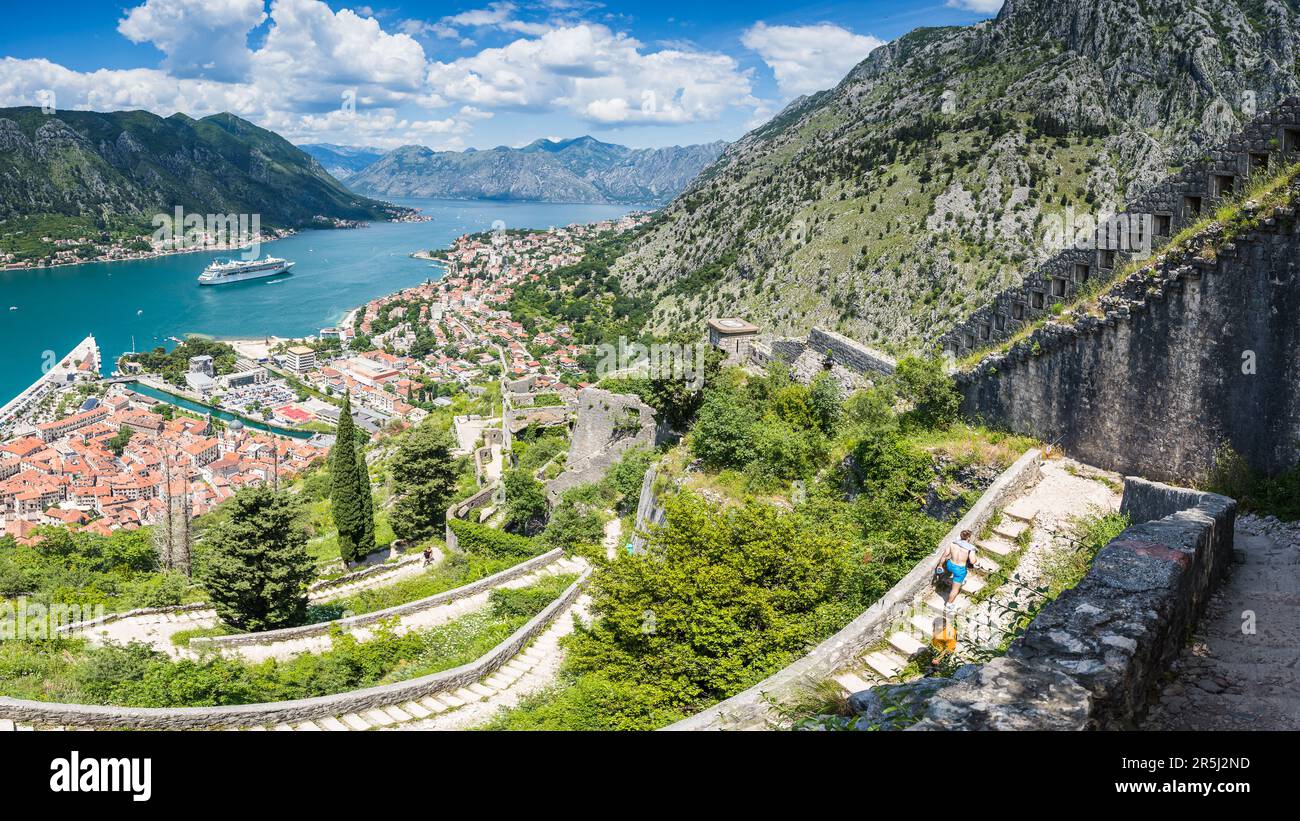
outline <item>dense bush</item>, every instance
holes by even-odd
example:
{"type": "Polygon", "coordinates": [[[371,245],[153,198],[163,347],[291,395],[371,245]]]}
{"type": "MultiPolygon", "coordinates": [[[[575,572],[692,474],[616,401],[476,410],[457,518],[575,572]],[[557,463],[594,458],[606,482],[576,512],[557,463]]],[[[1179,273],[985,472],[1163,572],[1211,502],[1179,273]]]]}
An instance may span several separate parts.
{"type": "Polygon", "coordinates": [[[34,603],[103,606],[109,611],[180,603],[187,595],[193,598],[188,581],[182,576],[158,571],[156,554],[152,542],[152,528],[116,532],[106,537],[88,533],[70,531],[62,527],[45,527],[38,530],[42,540],[33,546],[20,546],[10,537],[0,537],[0,597],[9,598],[24,595],[34,603]]]}
{"type": "Polygon", "coordinates": [[[448,522],[456,536],[459,549],[467,553],[499,558],[528,558],[545,552],[545,548],[532,538],[510,533],[477,523],[463,520],[453,519],[448,522]]]}

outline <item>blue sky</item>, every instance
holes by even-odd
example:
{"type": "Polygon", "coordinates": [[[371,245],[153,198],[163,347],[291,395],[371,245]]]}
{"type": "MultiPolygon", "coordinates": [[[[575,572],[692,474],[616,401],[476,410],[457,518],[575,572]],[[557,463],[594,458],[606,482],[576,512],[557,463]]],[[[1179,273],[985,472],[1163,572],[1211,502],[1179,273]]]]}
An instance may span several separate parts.
{"type": "Polygon", "coordinates": [[[1002,0],[858,0],[854,2],[633,2],[581,0],[350,3],[315,0],[137,0],[123,4],[78,0],[10,5],[0,37],[0,105],[37,105],[52,94],[56,107],[104,110],[143,108],[165,115],[180,111],[199,116],[227,109],[298,142],[332,142],[388,148],[409,142],[450,149],[524,144],[538,138],[586,135],[640,147],[735,139],[799,95],[832,86],[873,48],[919,26],[969,24],[994,15],[1002,0]]]}

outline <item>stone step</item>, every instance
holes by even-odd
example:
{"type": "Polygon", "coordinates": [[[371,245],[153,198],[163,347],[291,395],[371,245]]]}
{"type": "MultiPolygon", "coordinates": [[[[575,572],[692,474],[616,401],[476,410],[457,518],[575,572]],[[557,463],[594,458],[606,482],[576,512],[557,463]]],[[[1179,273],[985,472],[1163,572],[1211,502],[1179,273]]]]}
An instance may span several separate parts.
{"type": "Polygon", "coordinates": [[[909,658],[924,649],[925,645],[906,632],[898,631],[894,631],[887,638],[890,645],[903,655],[909,658]]]}
{"type": "Polygon", "coordinates": [[[993,530],[994,535],[999,536],[1010,542],[1014,542],[1030,525],[1024,522],[1013,520],[1009,521],[1004,518],[1002,522],[997,526],[993,530]]]}
{"type": "Polygon", "coordinates": [[[511,685],[517,678],[508,677],[497,673],[483,680],[483,685],[494,691],[500,691],[505,689],[511,685]]]}
{"type": "Polygon", "coordinates": [[[15,724],[12,720],[6,719],[0,719],[0,731],[15,731],[15,724]]]}
{"type": "Polygon", "coordinates": [[[339,720],[353,730],[366,730],[370,729],[372,725],[358,714],[350,713],[339,717],[339,720]]]}
{"type": "Polygon", "coordinates": [[[335,717],[326,717],[315,721],[323,730],[330,731],[347,731],[351,728],[335,717]]]}
{"type": "MultiPolygon", "coordinates": [[[[981,550],[990,552],[999,556],[1006,556],[1012,553],[1016,548],[1015,544],[998,539],[990,539],[976,543],[981,550]]],[[[980,560],[977,557],[977,566],[980,560]]]]}
{"type": "Polygon", "coordinates": [[[312,721],[304,721],[293,726],[293,729],[300,731],[322,731],[322,728],[312,721]]]}
{"type": "Polygon", "coordinates": [[[467,688],[462,687],[451,694],[458,699],[464,704],[473,703],[483,700],[484,696],[481,694],[467,688]]]}
{"type": "Polygon", "coordinates": [[[1037,516],[1038,512],[1038,508],[1024,498],[1016,500],[1002,510],[1004,515],[1028,524],[1033,522],[1037,516]]]}
{"type": "MultiPolygon", "coordinates": [[[[937,614],[942,614],[945,610],[946,598],[936,593],[931,593],[922,600],[925,607],[937,614]]],[[[972,602],[970,598],[963,594],[959,594],[953,604],[954,613],[962,611],[969,606],[972,602]]]]}
{"type": "Polygon", "coordinates": [[[983,574],[988,575],[1000,571],[1000,564],[986,555],[977,554],[975,561],[975,568],[983,574]]]}
{"type": "Polygon", "coordinates": [[[458,708],[465,705],[466,701],[458,696],[454,693],[438,693],[437,700],[445,704],[449,708],[458,708]]]}
{"type": "Polygon", "coordinates": [[[836,675],[832,676],[832,680],[839,684],[845,691],[851,694],[870,689],[871,685],[858,676],[851,672],[843,672],[836,675]]]}
{"type": "Polygon", "coordinates": [[[431,696],[427,696],[419,700],[420,704],[430,710],[432,713],[437,714],[452,709],[452,706],[437,697],[431,696]]]}
{"type": "Polygon", "coordinates": [[[286,723],[282,723],[274,726],[272,730],[279,731],[293,731],[294,727],[286,723]]]}
{"type": "Polygon", "coordinates": [[[360,717],[373,726],[388,726],[399,721],[380,708],[375,708],[361,712],[360,717]]]}
{"type": "Polygon", "coordinates": [[[863,660],[871,669],[886,678],[895,678],[907,664],[907,660],[902,658],[892,651],[876,651],[866,655],[863,660]]]}
{"type": "Polygon", "coordinates": [[[264,726],[259,725],[250,727],[242,728],[246,731],[265,731],[268,729],[264,726]]]}
{"type": "Polygon", "coordinates": [[[496,694],[496,690],[477,682],[469,685],[467,689],[479,695],[483,698],[487,698],[496,694]]]}
{"type": "Polygon", "coordinates": [[[422,719],[431,715],[432,711],[422,705],[418,702],[406,702],[401,707],[402,710],[417,719],[422,719]]]}
{"type": "Polygon", "coordinates": [[[398,723],[402,723],[412,720],[413,716],[397,706],[393,705],[380,708],[381,711],[387,714],[398,723]]]}
{"type": "Polygon", "coordinates": [[[974,572],[968,573],[966,581],[962,585],[962,593],[975,593],[984,588],[987,583],[982,577],[974,572]]]}

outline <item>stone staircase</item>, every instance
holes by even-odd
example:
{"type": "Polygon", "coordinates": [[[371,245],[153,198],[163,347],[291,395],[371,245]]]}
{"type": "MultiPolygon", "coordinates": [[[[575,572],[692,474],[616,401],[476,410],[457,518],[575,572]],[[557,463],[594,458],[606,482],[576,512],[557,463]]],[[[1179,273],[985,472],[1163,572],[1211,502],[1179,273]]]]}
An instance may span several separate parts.
{"type": "MultiPolygon", "coordinates": [[[[975,566],[970,572],[954,604],[956,618],[975,628],[961,631],[958,655],[963,652],[962,644],[970,641],[969,636],[979,636],[976,645],[980,647],[995,646],[1002,636],[998,616],[1003,607],[987,601],[975,602],[971,597],[991,584],[998,585],[1006,579],[998,559],[1003,560],[1019,549],[1017,541],[1035,522],[1038,512],[1029,500],[1022,496],[1003,509],[1001,520],[986,539],[977,540],[978,551],[975,566]]],[[[870,649],[830,678],[848,695],[882,684],[910,680],[921,676],[902,677],[912,658],[929,646],[933,634],[935,618],[943,615],[946,596],[930,588],[915,599],[909,611],[887,631],[882,649],[870,649]]]]}

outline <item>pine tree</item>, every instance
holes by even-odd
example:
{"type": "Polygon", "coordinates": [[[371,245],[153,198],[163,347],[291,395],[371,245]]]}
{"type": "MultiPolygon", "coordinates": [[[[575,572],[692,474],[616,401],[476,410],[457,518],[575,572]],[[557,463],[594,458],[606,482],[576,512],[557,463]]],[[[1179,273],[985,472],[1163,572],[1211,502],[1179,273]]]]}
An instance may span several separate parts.
{"type": "Polygon", "coordinates": [[[365,555],[365,512],[361,486],[358,478],[355,428],[350,409],[350,394],[345,393],[336,430],[336,440],[329,456],[329,464],[331,476],[331,505],[333,517],[338,534],[338,544],[341,558],[346,562],[357,561],[365,555]]]}
{"type": "Polygon", "coordinates": [[[230,517],[208,531],[202,581],[219,616],[226,624],[250,631],[273,629],[301,624],[305,621],[309,585],[315,573],[315,564],[307,550],[307,532],[302,520],[300,502],[289,493],[278,493],[265,486],[240,490],[230,501],[230,517]]]}
{"type": "Polygon", "coordinates": [[[397,537],[408,542],[414,542],[441,532],[448,503],[455,491],[457,474],[455,460],[451,455],[452,443],[447,432],[427,423],[410,431],[402,441],[393,459],[391,472],[394,477],[396,500],[389,519],[397,537]]]}

